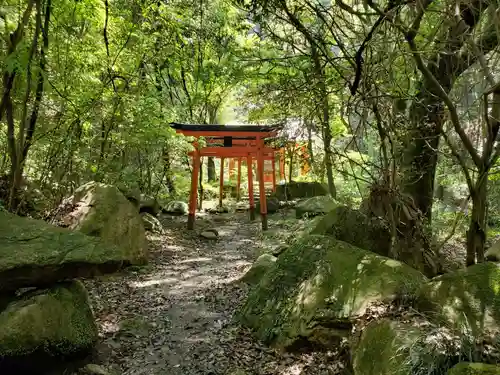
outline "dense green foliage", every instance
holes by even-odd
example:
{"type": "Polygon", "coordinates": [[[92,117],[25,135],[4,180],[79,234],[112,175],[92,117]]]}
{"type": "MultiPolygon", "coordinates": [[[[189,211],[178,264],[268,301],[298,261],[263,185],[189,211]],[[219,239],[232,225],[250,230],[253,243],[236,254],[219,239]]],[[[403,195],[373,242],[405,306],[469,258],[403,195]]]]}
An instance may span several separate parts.
{"type": "MultiPolygon", "coordinates": [[[[311,167],[307,175],[296,175],[302,161],[295,143],[283,143],[287,156],[287,179],[327,182],[328,192],[343,203],[358,205],[362,200],[379,201],[371,212],[386,219],[394,242],[413,243],[420,263],[425,259],[430,270],[443,243],[456,234],[467,241],[467,263],[482,262],[487,236],[495,233],[498,189],[497,165],[500,149],[496,143],[500,113],[500,93],[496,87],[498,37],[495,4],[480,0],[461,3],[459,15],[453,17],[455,2],[424,2],[420,8],[408,3],[386,1],[370,2],[299,0],[232,1],[228,0],[145,2],[133,0],[7,0],[0,5],[0,68],[2,72],[2,95],[0,104],[1,158],[0,196],[2,205],[14,211],[42,211],[51,208],[78,187],[91,180],[113,184],[167,200],[186,197],[189,187],[189,143],[168,127],[169,122],[204,123],[284,123],[284,140],[299,140],[306,145],[311,167]]],[[[203,180],[214,181],[214,163],[204,160],[203,180]]],[[[206,184],[210,196],[213,187],[206,184]]]]}

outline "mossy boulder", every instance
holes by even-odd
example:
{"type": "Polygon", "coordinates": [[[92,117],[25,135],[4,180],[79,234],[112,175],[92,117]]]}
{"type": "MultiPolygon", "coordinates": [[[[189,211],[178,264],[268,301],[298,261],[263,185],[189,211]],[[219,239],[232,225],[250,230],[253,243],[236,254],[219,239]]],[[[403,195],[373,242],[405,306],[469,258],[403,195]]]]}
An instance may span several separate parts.
{"type": "MultiPolygon", "coordinates": [[[[275,213],[279,210],[280,206],[280,202],[279,199],[274,196],[271,196],[266,198],[266,202],[267,212],[269,214],[275,213]]],[[[260,215],[260,200],[257,200],[255,204],[255,212],[260,215]]]]}
{"type": "Polygon", "coordinates": [[[486,250],[485,255],[485,259],[489,261],[496,262],[500,262],[500,241],[496,241],[486,250]]]}
{"type": "Polygon", "coordinates": [[[158,216],[162,210],[162,208],[159,202],[154,198],[150,196],[145,195],[141,195],[140,197],[139,212],[142,213],[149,213],[149,214],[154,216],[158,216]]]}
{"type": "Polygon", "coordinates": [[[126,260],[133,264],[144,264],[147,260],[147,245],[144,226],[140,215],[137,210],[115,186],[94,182],[89,182],[76,190],[73,196],[67,199],[74,209],[61,220],[72,230],[76,230],[87,235],[101,238],[104,243],[117,246],[122,249],[126,260]]]}
{"type": "Polygon", "coordinates": [[[380,219],[373,217],[369,217],[358,210],[343,206],[338,206],[326,214],[321,220],[317,222],[311,233],[325,235],[332,235],[337,239],[384,256],[388,256],[391,245],[391,238],[390,231],[386,224],[380,219]]]}
{"type": "Polygon", "coordinates": [[[301,198],[311,198],[309,197],[328,195],[329,193],[327,185],[317,182],[292,182],[285,184],[280,184],[276,186],[276,193],[275,193],[279,200],[289,200],[301,198]]]}
{"type": "Polygon", "coordinates": [[[172,201],[167,204],[164,210],[167,213],[173,215],[187,215],[189,210],[188,204],[184,202],[180,201],[172,201]]]}
{"type": "Polygon", "coordinates": [[[252,264],[251,268],[245,273],[240,280],[250,285],[257,284],[260,280],[268,271],[274,267],[277,259],[276,257],[270,254],[263,254],[258,257],[256,261],[252,264]]]}
{"type": "Polygon", "coordinates": [[[89,303],[87,293],[83,285],[77,281],[58,284],[49,289],[27,292],[19,298],[9,302],[0,313],[0,358],[7,359],[18,359],[32,355],[40,357],[64,357],[82,353],[92,348],[98,337],[97,329],[89,303]]]}
{"type": "Polygon", "coordinates": [[[486,330],[500,333],[500,265],[488,262],[471,266],[467,268],[439,276],[422,286],[418,293],[417,308],[439,323],[445,323],[457,329],[465,334],[479,336],[486,330]]]}
{"type": "Polygon", "coordinates": [[[130,202],[139,210],[141,201],[141,193],[139,189],[137,188],[129,188],[125,186],[121,185],[117,185],[118,188],[127,199],[130,202]]]}
{"type": "Polygon", "coordinates": [[[148,213],[142,213],[141,215],[144,227],[147,231],[158,234],[162,234],[164,232],[163,227],[160,221],[154,216],[148,213]]]}
{"type": "Polygon", "coordinates": [[[447,375],[500,375],[500,366],[493,365],[480,363],[459,363],[447,372],[447,375]]]}
{"type": "Polygon", "coordinates": [[[289,249],[279,256],[273,268],[263,275],[259,283],[251,290],[247,299],[238,314],[239,320],[254,330],[259,339],[269,343],[273,343],[279,347],[288,347],[301,338],[323,345],[340,336],[346,334],[346,329],[354,319],[366,313],[367,308],[374,303],[389,302],[402,295],[413,295],[415,291],[427,279],[421,273],[399,262],[356,247],[328,236],[306,235],[292,244],[289,249]]]}
{"type": "Polygon", "coordinates": [[[352,345],[352,364],[355,375],[407,375],[411,374],[412,367],[409,358],[409,349],[417,342],[420,335],[420,330],[413,325],[405,324],[384,319],[380,321],[374,321],[364,328],[358,343],[352,345]]]}
{"type": "Polygon", "coordinates": [[[73,231],[51,225],[43,221],[20,217],[6,212],[0,212],[0,291],[15,290],[22,287],[39,286],[49,285],[54,282],[81,277],[89,277],[117,271],[125,266],[135,263],[137,259],[128,252],[127,248],[106,244],[99,238],[95,238],[73,231]]]}
{"type": "Polygon", "coordinates": [[[460,350],[460,341],[458,337],[452,335],[450,331],[435,326],[419,316],[413,316],[410,321],[399,321],[387,319],[374,320],[364,327],[358,341],[351,337],[351,356],[354,375],[399,375],[422,374],[444,374],[456,362],[457,354],[460,350]]]}
{"type": "Polygon", "coordinates": [[[296,214],[296,218],[301,218],[305,216],[313,216],[324,215],[336,208],[338,204],[334,199],[329,196],[325,195],[326,196],[318,196],[310,198],[296,205],[295,210],[296,214]]]}

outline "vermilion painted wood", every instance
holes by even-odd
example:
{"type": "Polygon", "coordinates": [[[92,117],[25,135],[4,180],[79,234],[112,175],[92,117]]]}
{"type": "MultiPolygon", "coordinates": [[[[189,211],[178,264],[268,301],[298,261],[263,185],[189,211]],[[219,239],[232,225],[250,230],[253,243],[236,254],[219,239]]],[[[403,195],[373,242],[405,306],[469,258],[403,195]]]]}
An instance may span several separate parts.
{"type": "Polygon", "coordinates": [[[259,200],[261,218],[262,224],[262,229],[263,231],[267,230],[267,207],[265,187],[264,180],[264,154],[263,156],[264,146],[263,141],[259,139],[259,147],[257,157],[258,164],[259,188],[260,202],[259,200]]]}
{"type": "Polygon", "coordinates": [[[188,229],[194,229],[194,224],[196,211],[197,201],[198,179],[200,164],[200,158],[199,154],[195,152],[193,159],[193,165],[191,179],[191,187],[189,204],[188,223],[188,229]]]}
{"type": "Polygon", "coordinates": [[[219,199],[219,205],[222,209],[223,196],[224,178],[224,163],[225,159],[223,158],[221,158],[220,163],[220,180],[219,199]]]}
{"type": "MultiPolygon", "coordinates": [[[[253,194],[252,158],[257,157],[258,177],[260,189],[260,204],[262,223],[262,229],[267,231],[267,206],[265,188],[265,177],[264,164],[264,160],[271,160],[273,163],[273,174],[272,178],[274,191],[276,186],[275,175],[275,153],[281,150],[270,147],[266,147],[264,143],[265,138],[276,137],[278,133],[276,129],[265,131],[246,131],[240,131],[236,128],[229,131],[219,125],[216,130],[208,130],[205,126],[188,126],[180,124],[174,124],[177,132],[187,136],[191,136],[195,138],[193,144],[197,150],[189,153],[194,159],[193,165],[190,198],[190,206],[188,222],[188,229],[193,229],[197,198],[197,183],[199,172],[201,156],[212,156],[221,158],[219,199],[219,205],[222,206],[224,175],[224,158],[238,158],[238,199],[241,179],[241,158],[247,158],[250,208],[251,218],[254,219],[254,212],[255,204],[253,194]],[[220,137],[232,137],[231,147],[205,147],[198,149],[198,137],[207,137],[206,141],[207,145],[224,144],[224,140],[220,137]],[[190,129],[200,129],[198,130],[190,130],[185,128],[190,127],[190,129]],[[177,128],[179,125],[184,129],[177,128]]],[[[232,164],[230,161],[230,175],[232,172],[232,164]]]]}
{"type": "MultiPolygon", "coordinates": [[[[201,156],[228,157],[245,157],[249,155],[256,157],[258,152],[258,147],[243,147],[232,147],[228,148],[220,147],[203,147],[198,151],[201,156]]],[[[274,154],[279,151],[269,147],[265,147],[262,149],[263,157],[268,158],[274,158],[274,154]]],[[[190,155],[194,155],[194,150],[188,154],[190,155]]]]}
{"type": "Polygon", "coordinates": [[[242,160],[240,156],[238,159],[237,180],[237,201],[240,201],[240,196],[241,178],[241,168],[242,160]]]}
{"type": "Polygon", "coordinates": [[[253,181],[253,165],[252,156],[247,156],[248,181],[249,203],[250,218],[251,220],[255,220],[255,204],[254,200],[253,181]]]}
{"type": "Polygon", "coordinates": [[[274,158],[273,157],[272,164],[272,185],[273,193],[277,192],[276,191],[276,162],[274,158]]]}

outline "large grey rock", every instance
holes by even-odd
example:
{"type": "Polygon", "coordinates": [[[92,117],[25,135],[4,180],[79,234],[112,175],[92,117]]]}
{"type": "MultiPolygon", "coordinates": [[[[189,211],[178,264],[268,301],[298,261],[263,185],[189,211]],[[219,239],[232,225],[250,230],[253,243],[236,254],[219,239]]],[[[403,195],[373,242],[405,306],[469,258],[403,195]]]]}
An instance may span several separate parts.
{"type": "Polygon", "coordinates": [[[0,358],[4,359],[28,357],[33,353],[43,357],[53,357],[68,356],[91,349],[98,337],[97,329],[91,309],[89,305],[87,293],[83,285],[79,282],[60,283],[48,289],[29,292],[17,299],[10,301],[0,313],[0,358]]]}
{"type": "Polygon", "coordinates": [[[102,239],[91,237],[79,232],[53,226],[43,221],[20,217],[6,212],[0,212],[0,291],[15,290],[19,288],[32,286],[49,285],[55,282],[80,277],[88,277],[117,271],[125,266],[136,263],[138,259],[135,252],[131,252],[124,246],[116,246],[105,243],[102,239]]]}
{"type": "Polygon", "coordinates": [[[327,185],[317,182],[291,182],[286,184],[280,184],[276,186],[276,195],[279,200],[287,200],[301,198],[308,198],[316,196],[328,195],[329,194],[327,185]]]}
{"type": "Polygon", "coordinates": [[[125,258],[134,264],[142,264],[146,262],[148,250],[144,227],[141,217],[132,203],[131,204],[115,186],[94,182],[89,182],[76,190],[73,196],[65,200],[65,204],[70,206],[69,212],[60,219],[66,227],[80,232],[90,236],[101,238],[105,244],[117,246],[124,252],[125,258]]]}
{"type": "Polygon", "coordinates": [[[389,252],[391,245],[391,235],[388,227],[383,220],[375,217],[369,217],[358,210],[353,209],[345,206],[338,206],[316,222],[314,227],[311,232],[312,234],[331,235],[337,239],[384,256],[390,256],[389,252]]]}
{"type": "Polygon", "coordinates": [[[492,262],[485,262],[439,276],[421,286],[415,305],[422,313],[426,314],[437,323],[445,322],[469,337],[480,337],[486,332],[493,334],[500,334],[500,265],[492,262]]]}
{"type": "Polygon", "coordinates": [[[245,273],[240,280],[248,284],[254,284],[258,283],[263,276],[274,266],[277,259],[275,256],[268,254],[263,254],[258,257],[256,261],[252,264],[251,268],[245,273]]]}
{"type": "MultiPolygon", "coordinates": [[[[277,197],[271,196],[267,197],[266,201],[267,213],[271,214],[275,213],[279,210],[280,206],[280,202],[277,197]]],[[[255,201],[255,212],[260,215],[260,200],[255,201]]]]}
{"type": "Polygon", "coordinates": [[[148,213],[143,213],[141,214],[144,226],[144,227],[147,231],[158,234],[162,234],[164,232],[163,227],[160,221],[154,216],[148,213]]]}
{"type": "Polygon", "coordinates": [[[189,206],[185,202],[179,201],[173,201],[168,203],[164,209],[165,212],[169,214],[176,215],[187,215],[189,211],[189,206]]]}
{"type": "Polygon", "coordinates": [[[295,209],[297,218],[301,218],[305,216],[313,216],[324,215],[336,208],[338,204],[334,199],[329,196],[318,196],[310,198],[296,205],[295,209]]]}
{"type": "Polygon", "coordinates": [[[328,346],[336,342],[340,335],[350,335],[350,330],[345,328],[355,319],[365,314],[372,305],[392,301],[403,296],[413,296],[420,285],[427,280],[424,275],[408,266],[396,261],[336,240],[330,236],[306,235],[291,245],[276,261],[275,266],[270,269],[251,290],[245,303],[237,314],[240,321],[254,330],[260,340],[285,348],[295,344],[297,340],[306,339],[313,343],[328,346]]]}
{"type": "Polygon", "coordinates": [[[141,198],[141,193],[139,189],[137,188],[130,188],[130,189],[125,186],[117,186],[120,191],[127,199],[130,202],[138,209],[140,208],[141,198]]]}
{"type": "Polygon", "coordinates": [[[158,216],[159,214],[162,210],[161,206],[158,201],[154,198],[146,195],[141,195],[140,205],[139,210],[140,213],[148,213],[154,216],[158,216]]]}
{"type": "Polygon", "coordinates": [[[500,240],[497,240],[486,250],[485,255],[485,259],[489,261],[498,262],[500,262],[500,240]]]}

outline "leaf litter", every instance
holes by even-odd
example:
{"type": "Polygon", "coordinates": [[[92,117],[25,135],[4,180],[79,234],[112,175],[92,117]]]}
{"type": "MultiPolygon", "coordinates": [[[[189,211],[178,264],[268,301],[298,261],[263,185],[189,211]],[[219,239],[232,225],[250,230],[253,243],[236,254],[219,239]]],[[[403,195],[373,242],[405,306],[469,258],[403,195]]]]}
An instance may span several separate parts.
{"type": "MultiPolygon", "coordinates": [[[[182,375],[212,374],[217,375],[263,375],[336,374],[345,373],[345,355],[337,351],[325,352],[285,353],[275,351],[254,339],[250,331],[240,326],[234,321],[233,316],[246,297],[247,287],[237,281],[261,252],[265,238],[260,231],[258,220],[250,224],[245,213],[217,214],[217,220],[209,221],[210,217],[197,219],[195,231],[185,231],[185,223],[181,218],[163,217],[164,235],[150,235],[151,248],[149,265],[143,268],[133,269],[110,277],[86,281],[99,327],[100,340],[92,360],[100,364],[112,374],[135,375],[154,375],[159,374],[182,375]],[[217,227],[220,236],[216,242],[200,238],[198,234],[202,229],[217,227]]],[[[269,226],[276,220],[271,216],[269,226]]]]}

